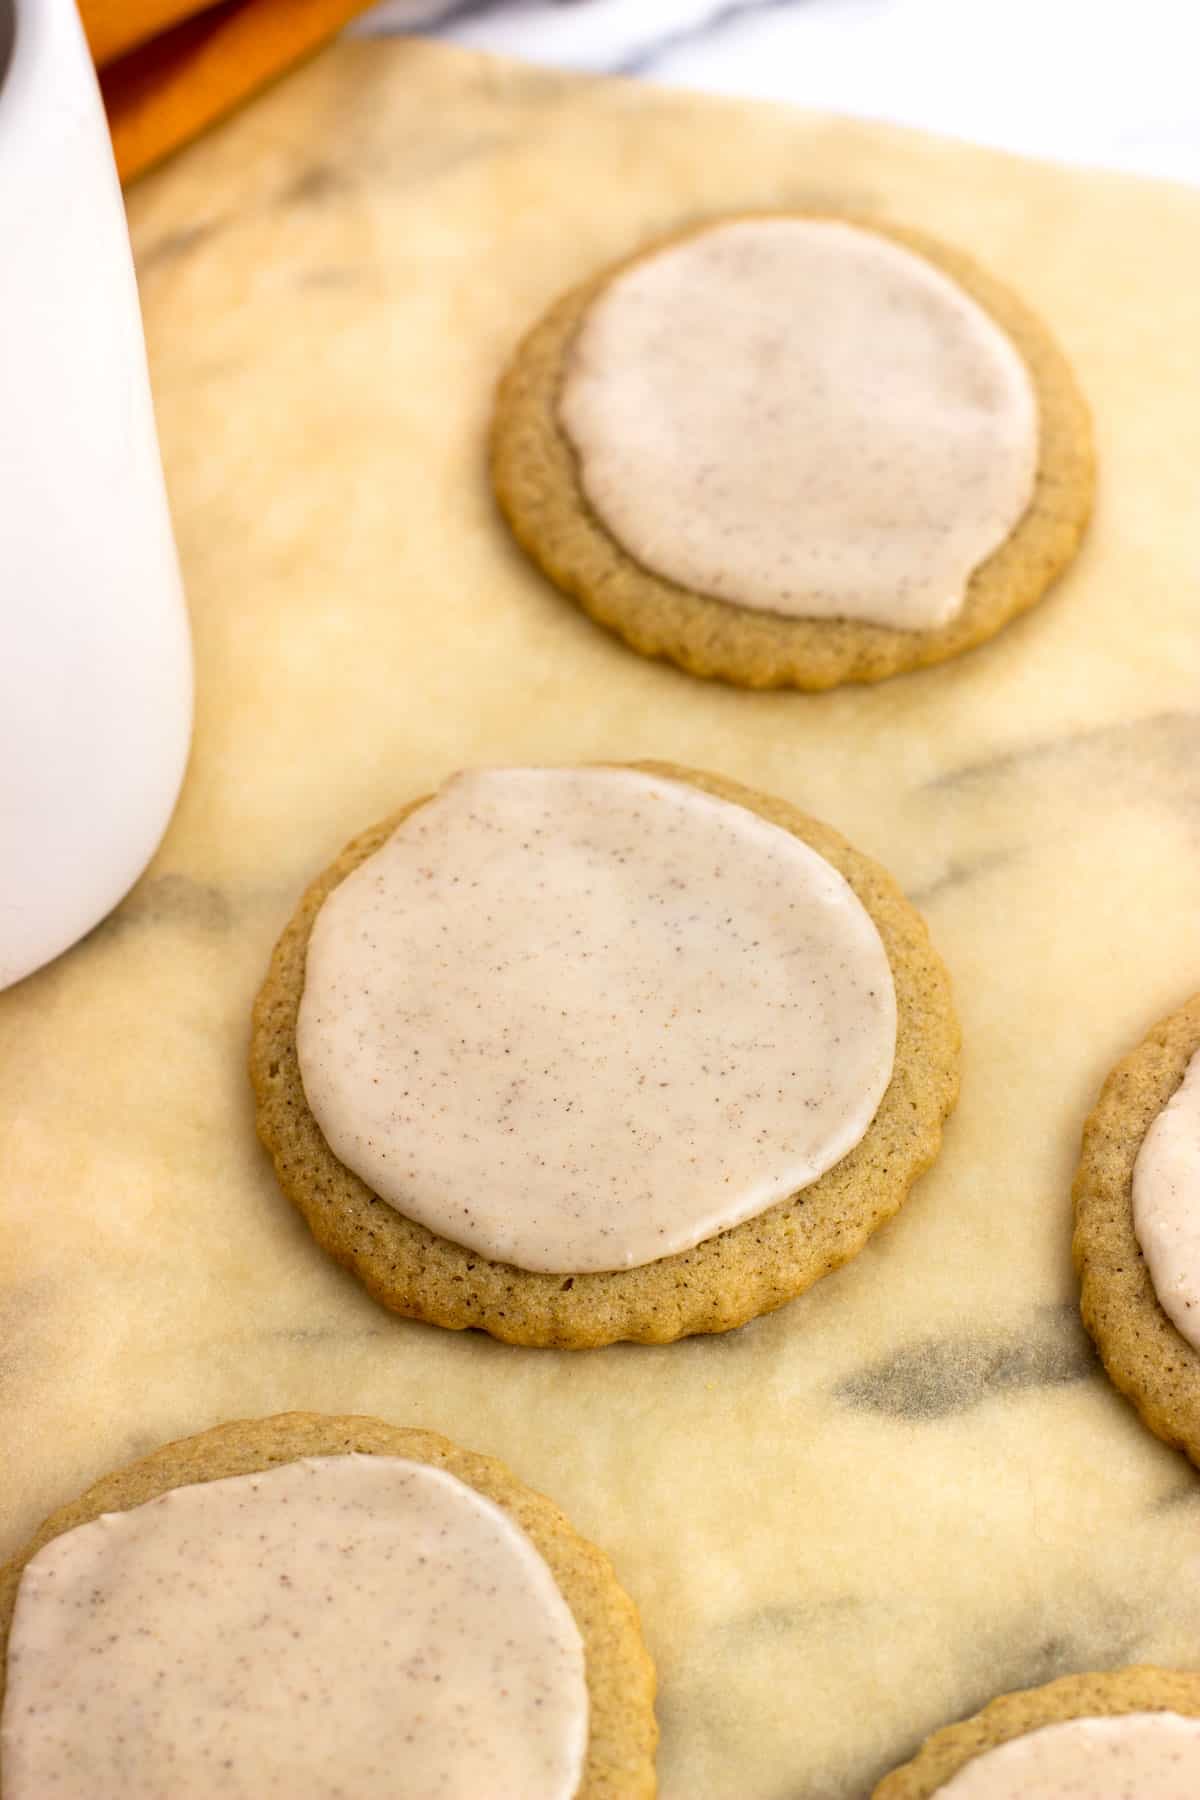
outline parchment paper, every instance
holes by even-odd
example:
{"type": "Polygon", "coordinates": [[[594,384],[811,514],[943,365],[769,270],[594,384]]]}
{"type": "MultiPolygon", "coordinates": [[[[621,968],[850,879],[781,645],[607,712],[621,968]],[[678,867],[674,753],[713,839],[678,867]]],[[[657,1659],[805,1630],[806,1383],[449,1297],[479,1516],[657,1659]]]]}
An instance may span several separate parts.
{"type": "Polygon", "coordinates": [[[897,131],[533,72],[426,45],[361,43],[339,47],[134,191],[130,201],[164,451],[195,632],[200,694],[193,762],[176,818],[152,870],[114,917],[56,965],[0,998],[0,1556],[87,1481],[158,1442],[230,1418],[291,1407],[371,1412],[500,1456],[607,1549],[640,1607],[661,1680],[662,1790],[669,1800],[836,1800],[859,1795],[925,1733],[1006,1688],[1137,1659],[1200,1664],[1200,1476],[1151,1438],[1102,1377],[1075,1321],[1068,1192],[1082,1118],[1108,1065],[1200,982],[1200,652],[1195,543],[1200,434],[1200,193],[1037,165],[897,131]],[[527,1351],[394,1320],[314,1248],[256,1145],[244,1066],[249,1006],[273,941],[306,880],[357,830],[464,764],[646,756],[705,765],[797,801],[886,863],[924,910],[955,981],[965,1034],[963,1098],[940,1163],[865,1255],[792,1306],[727,1338],[575,1355],[527,1351]],[[945,235],[1016,285],[1056,328],[1095,404],[1103,485],[1086,552],[1053,597],[984,650],[927,673],[820,698],[736,693],[638,659],[556,595],[512,548],[489,499],[482,446],[494,379],[516,336],[560,289],[645,237],[724,208],[797,204],[877,210],[945,235]]]}

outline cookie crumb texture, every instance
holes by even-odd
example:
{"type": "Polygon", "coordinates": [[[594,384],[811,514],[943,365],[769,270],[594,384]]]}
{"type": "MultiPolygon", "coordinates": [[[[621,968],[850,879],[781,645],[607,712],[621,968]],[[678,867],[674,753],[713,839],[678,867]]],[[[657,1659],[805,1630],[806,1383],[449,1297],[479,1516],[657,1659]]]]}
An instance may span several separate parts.
{"type": "Polygon", "coordinates": [[[499,385],[491,438],[491,467],[496,496],[516,539],[551,580],[593,617],[646,656],[665,657],[694,674],[753,688],[785,687],[822,690],[848,682],[872,682],[952,657],[984,641],[1037,602],[1074,556],[1090,514],[1095,481],[1090,414],[1066,359],[1043,324],[1018,298],[964,255],[925,234],[878,220],[847,215],[834,221],[871,231],[918,255],[949,277],[1000,327],[1020,355],[1036,393],[1039,418],[1038,458],[1032,500],[1014,529],[971,575],[962,608],[945,624],[907,630],[848,618],[791,617],[757,610],[680,585],[643,567],[604,526],[582,490],[578,458],[558,414],[572,347],[591,303],[618,275],[658,253],[735,219],[820,218],[825,214],[738,214],[663,237],[562,296],[524,339],[499,385]]]}
{"type": "Polygon", "coordinates": [[[1134,1228],[1132,1189],[1134,1165],[1147,1131],[1179,1087],[1192,1056],[1200,1049],[1200,994],[1196,994],[1177,1012],[1156,1025],[1141,1044],[1113,1068],[1084,1127],[1080,1160],[1073,1188],[1075,1215],[1074,1258],[1081,1285],[1081,1314],[1113,1384],[1133,1402],[1147,1427],[1200,1465],[1200,1353],[1181,1335],[1160,1304],[1134,1228]]]}
{"type": "MultiPolygon", "coordinates": [[[[589,1713],[587,1750],[575,1800],[649,1800],[655,1792],[654,1670],[641,1639],[637,1615],[604,1555],[578,1536],[554,1504],[523,1486],[497,1461],[461,1450],[436,1434],[394,1427],[374,1419],[296,1413],[226,1424],[200,1435],[164,1446],[142,1460],[102,1479],[75,1502],[52,1514],[28,1546],[0,1574],[0,1700],[3,1704],[8,1641],[20,1577],[27,1562],[56,1537],[108,1514],[125,1512],[181,1487],[259,1473],[308,1459],[352,1455],[398,1458],[445,1472],[490,1501],[521,1528],[548,1568],[583,1640],[589,1713]]],[[[5,1796],[4,1768],[0,1763],[0,1800],[5,1796]]]]}
{"type": "Polygon", "coordinates": [[[1188,1718],[1200,1718],[1200,1674],[1149,1667],[1133,1667],[1116,1671],[1066,1676],[1041,1687],[999,1696],[975,1716],[932,1734],[912,1760],[890,1772],[875,1788],[871,1800],[932,1800],[968,1763],[1007,1742],[1043,1728],[1076,1719],[1115,1718],[1132,1713],[1169,1712],[1188,1718]]]}
{"type": "Polygon", "coordinates": [[[511,1343],[569,1348],[595,1347],[621,1340],[666,1344],[688,1334],[727,1331],[787,1302],[853,1256],[894,1213],[940,1147],[942,1124],[957,1098],[959,1034],[947,976],[921,919],[886,873],[828,828],[789,806],[724,780],[667,764],[630,765],[696,787],[793,832],[841,873],[871,916],[888,955],[897,994],[897,1039],[893,1076],[869,1129],[849,1154],[803,1191],[691,1249],[633,1269],[570,1275],[525,1271],[466,1250],[396,1211],[339,1162],[326,1143],[306,1102],[296,1052],[295,1033],[311,926],[327,894],[379,847],[421,800],[363,834],[311,885],[278,943],[254,1008],[250,1061],[260,1138],[273,1159],[280,1187],[305,1218],[318,1243],[358,1276],[376,1299],[403,1315],[453,1329],[478,1328],[511,1343]]]}

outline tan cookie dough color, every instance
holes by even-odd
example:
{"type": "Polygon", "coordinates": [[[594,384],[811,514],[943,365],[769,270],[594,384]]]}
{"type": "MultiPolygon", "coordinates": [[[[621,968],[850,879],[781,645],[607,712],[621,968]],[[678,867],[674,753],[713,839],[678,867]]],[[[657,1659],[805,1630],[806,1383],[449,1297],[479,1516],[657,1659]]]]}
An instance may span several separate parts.
{"type": "Polygon", "coordinates": [[[1081,1312],[1114,1384],[1131,1399],[1149,1428],[1200,1463],[1200,994],[1158,1025],[1111,1073],[1086,1124],[1074,1187],[1075,1219],[1074,1254],[1081,1281],[1081,1312]]]}
{"type": "Polygon", "coordinates": [[[1146,1132],[1134,1166],[1132,1189],[1134,1227],[1160,1305],[1192,1348],[1200,1351],[1200,1053],[1193,1053],[1179,1087],[1146,1132]]]}
{"type": "Polygon", "coordinates": [[[717,222],[666,241],[567,295],[527,339],[501,385],[492,440],[496,492],[517,536],[557,583],[637,648],[746,685],[830,686],[844,680],[869,680],[949,656],[981,640],[1035,600],[1073,553],[1091,504],[1091,459],[1088,417],[1064,362],[1032,315],[963,258],[915,234],[873,222],[767,214],[717,222]]]}
{"type": "Polygon", "coordinates": [[[517,1268],[569,1275],[636,1267],[689,1248],[809,1184],[860,1141],[891,1078],[896,1038],[895,989],[879,933],[842,876],[796,836],[694,787],[626,768],[485,770],[455,777],[325,900],[310,937],[296,1043],[306,1098],[330,1148],[381,1197],[442,1236],[517,1268]]]}
{"type": "Polygon", "coordinates": [[[364,1421],[293,1416],[226,1427],[164,1450],[103,1483],[50,1522],[0,1586],[7,1648],[0,1744],[2,1800],[96,1800],[96,1795],[196,1797],[285,1794],[294,1800],[438,1795],[533,1800],[653,1793],[652,1680],[631,1609],[599,1555],[580,1542],[550,1504],[526,1492],[497,1464],[459,1452],[439,1438],[364,1421]]]}
{"type": "Polygon", "coordinates": [[[1149,1668],[1132,1668],[1109,1673],[1068,1676],[1043,1687],[1002,1696],[973,1718],[934,1734],[912,1761],[893,1771],[875,1788],[873,1800],[1017,1800],[1190,1800],[1200,1789],[1200,1675],[1149,1668]]]}
{"type": "Polygon", "coordinates": [[[395,1309],[452,1326],[478,1325],[517,1342],[581,1345],[726,1328],[793,1295],[853,1252],[894,1209],[933,1154],[954,1093],[957,1035],[944,976],[918,919],[883,875],[815,821],[714,778],[652,766],[474,771],[360,840],[310,892],[279,946],[256,1008],[251,1061],[262,1135],[283,1186],[323,1242],[395,1309]]]}

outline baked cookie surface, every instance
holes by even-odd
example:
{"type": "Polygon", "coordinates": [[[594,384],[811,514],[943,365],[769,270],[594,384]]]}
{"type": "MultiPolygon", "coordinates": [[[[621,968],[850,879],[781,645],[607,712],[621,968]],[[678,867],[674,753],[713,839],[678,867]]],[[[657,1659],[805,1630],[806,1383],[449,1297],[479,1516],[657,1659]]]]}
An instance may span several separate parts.
{"type": "MultiPolygon", "coordinates": [[[[962,608],[945,625],[907,630],[845,618],[786,617],[698,592],[657,575],[634,559],[603,524],[582,491],[577,455],[559,418],[558,406],[572,345],[590,306],[616,276],[672,247],[732,221],[718,218],[660,239],[588,280],[562,297],[524,339],[499,384],[491,440],[492,477],[499,503],[516,538],[549,578],[597,620],[645,655],[666,657],[692,673],[755,688],[791,686],[818,691],[847,682],[868,682],[944,660],[984,641],[1037,601],[1074,555],[1090,513],[1094,480],[1090,416],[1069,366],[1047,329],[1022,301],[963,254],[918,231],[884,221],[846,216],[838,222],[861,227],[915,253],[954,281],[1006,335],[1021,357],[1035,390],[1039,416],[1038,460],[1032,499],[1010,536],[972,573],[962,608]]],[[[815,218],[834,215],[758,214],[740,218],[815,218]]]]}
{"type": "Polygon", "coordinates": [[[875,1788],[871,1800],[929,1800],[974,1759],[1040,1728],[1078,1719],[1119,1717],[1124,1714],[1163,1711],[1200,1719],[1200,1674],[1149,1667],[1133,1667],[1111,1672],[1067,1676],[1037,1688],[1007,1694],[992,1701],[978,1715],[932,1734],[912,1760],[891,1772],[875,1788]]]}
{"type": "Polygon", "coordinates": [[[635,1268],[564,1276],[525,1270],[481,1256],[425,1228],[382,1200],[333,1155],[307,1105],[296,1050],[296,1021],[304,985],[306,947],[316,914],[332,889],[380,846],[421,800],[358,837],[309,887],[278,943],[254,1007],[250,1060],[260,1138],[272,1157],[280,1187],[305,1218],[317,1242],[360,1278],[376,1299],[401,1314],[454,1329],[477,1327],[511,1343],[592,1348],[622,1339],[661,1344],[693,1333],[726,1331],[791,1299],[848,1259],[895,1213],[940,1146],[942,1125],[957,1096],[959,1032],[946,975],[922,920],[887,874],[832,830],[786,804],[714,776],[660,763],[629,766],[692,786],[756,813],[805,841],[844,877],[879,931],[894,979],[898,1022],[893,1076],[866,1134],[843,1159],[798,1194],[687,1250],[635,1268]]]}
{"type": "Polygon", "coordinates": [[[4,1695],[5,1657],[19,1582],[25,1564],[52,1540],[107,1513],[127,1511],[178,1487],[256,1473],[306,1458],[359,1454],[402,1458],[441,1469],[489,1499],[519,1525],[546,1563],[574,1619],[584,1645],[589,1709],[587,1752],[576,1800],[648,1800],[655,1792],[654,1670],[641,1638],[636,1612],[604,1554],[579,1536],[553,1503],[524,1486],[497,1460],[465,1451],[435,1433],[393,1426],[377,1419],[292,1413],[224,1424],[200,1435],[164,1445],[140,1460],[101,1479],[76,1500],[52,1514],[30,1542],[0,1573],[0,1705],[4,1695]]]}
{"type": "Polygon", "coordinates": [[[1131,1400],[1149,1429],[1200,1464],[1200,1354],[1180,1333],[1160,1304],[1135,1231],[1132,1194],[1134,1166],[1147,1132],[1180,1085],[1190,1060],[1200,1048],[1200,998],[1199,994],[1161,1022],[1111,1072],[1084,1127],[1080,1160],[1073,1187],[1075,1218],[1073,1253],[1080,1280],[1082,1317],[1114,1385],[1131,1400]]]}

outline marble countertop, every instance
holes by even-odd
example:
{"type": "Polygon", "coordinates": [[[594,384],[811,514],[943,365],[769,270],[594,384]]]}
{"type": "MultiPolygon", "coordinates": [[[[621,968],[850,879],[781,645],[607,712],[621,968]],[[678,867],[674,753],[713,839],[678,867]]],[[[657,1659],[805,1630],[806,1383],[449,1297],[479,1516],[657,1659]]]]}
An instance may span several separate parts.
{"type": "Polygon", "coordinates": [[[1030,162],[889,127],[534,68],[415,40],[340,43],[134,188],[130,208],[160,432],[198,659],[195,747],[177,811],[154,865],[112,917],[59,961],[0,996],[0,1386],[4,1426],[0,1560],[88,1482],[155,1445],[229,1419],[293,1409],[375,1414],[498,1456],[607,1550],[639,1608],[659,1673],[662,1800],[858,1800],[928,1732],[1013,1687],[1132,1661],[1200,1664],[1200,1480],[1109,1387],[1080,1328],[1070,1252],[1070,1186],[1083,1117],[1112,1061],[1195,988],[1200,879],[1200,640],[1196,628],[1200,197],[1192,188],[1030,162]],[[256,1141],[246,1064],[249,1012],[273,944],[307,882],[355,832],[470,764],[638,759],[706,765],[826,818],[891,871],[921,909],[951,973],[964,1030],[963,1094],[937,1164],[860,1256],[789,1306],[724,1337],[581,1353],[524,1350],[391,1317],[312,1243],[256,1141]],[[969,656],[880,686],[818,695],[738,692],[634,655],[561,598],[512,545],[488,490],[485,443],[495,381],[519,336],[556,295],[634,244],[706,212],[779,204],[890,212],[962,246],[1021,291],[1061,338],[1094,405],[1101,476],[1096,516],[1080,558],[1044,603],[969,656]]]}
{"type": "Polygon", "coordinates": [[[812,108],[894,121],[1032,154],[1200,182],[1200,13],[1185,0],[1144,0],[1135,8],[1109,0],[550,0],[383,0],[358,30],[433,32],[448,42],[582,71],[630,74],[702,90],[783,100],[812,108]]]}

